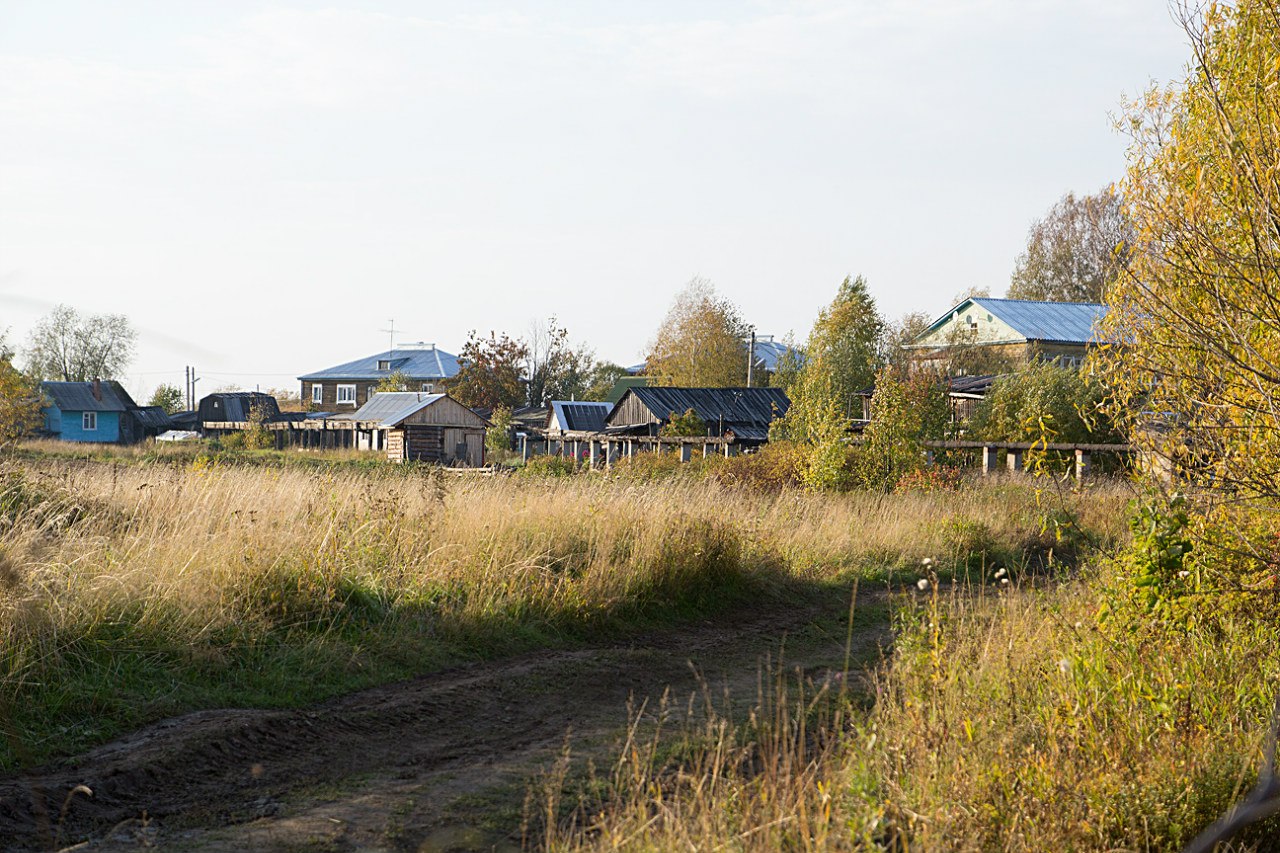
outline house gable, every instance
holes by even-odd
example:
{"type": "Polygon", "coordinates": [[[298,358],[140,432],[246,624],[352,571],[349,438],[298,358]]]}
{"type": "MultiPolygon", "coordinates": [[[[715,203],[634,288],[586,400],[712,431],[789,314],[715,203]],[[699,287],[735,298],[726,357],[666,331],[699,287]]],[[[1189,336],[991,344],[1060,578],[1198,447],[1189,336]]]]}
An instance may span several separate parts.
{"type": "Polygon", "coordinates": [[[1026,342],[1027,338],[987,308],[973,299],[967,299],[938,319],[926,330],[906,346],[910,348],[937,348],[959,343],[972,344],[1017,344],[1026,342]]]}

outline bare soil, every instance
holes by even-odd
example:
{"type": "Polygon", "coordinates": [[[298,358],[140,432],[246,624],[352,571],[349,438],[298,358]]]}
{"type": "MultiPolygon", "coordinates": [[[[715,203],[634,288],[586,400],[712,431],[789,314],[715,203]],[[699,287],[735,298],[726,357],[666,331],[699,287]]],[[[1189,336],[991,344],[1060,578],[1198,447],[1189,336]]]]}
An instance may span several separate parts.
{"type": "MultiPolygon", "coordinates": [[[[70,761],[18,776],[0,777],[0,850],[128,850],[151,846],[179,850],[520,850],[523,802],[531,780],[552,764],[566,746],[606,767],[628,720],[628,702],[656,704],[666,690],[679,697],[700,690],[704,682],[739,704],[755,701],[761,659],[783,655],[786,663],[818,678],[843,667],[848,591],[833,589],[824,601],[734,613],[712,621],[597,647],[543,652],[450,670],[366,691],[300,710],[208,710],[163,721],[70,761]]],[[[885,594],[860,593],[852,651],[860,666],[877,659],[889,636],[885,594]]]]}

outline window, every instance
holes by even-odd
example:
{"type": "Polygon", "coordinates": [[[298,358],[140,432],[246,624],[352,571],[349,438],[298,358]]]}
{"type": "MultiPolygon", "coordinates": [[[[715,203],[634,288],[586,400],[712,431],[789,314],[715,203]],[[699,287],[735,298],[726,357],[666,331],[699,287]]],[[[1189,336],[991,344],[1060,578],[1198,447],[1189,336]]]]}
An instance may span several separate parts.
{"type": "Polygon", "coordinates": [[[421,384],[421,392],[432,392],[434,388],[433,383],[425,382],[421,384]]]}
{"type": "Polygon", "coordinates": [[[391,360],[379,360],[377,364],[377,370],[391,370],[391,360]]]}
{"type": "Polygon", "coordinates": [[[311,401],[314,403],[319,404],[323,402],[323,384],[313,384],[311,390],[311,401]]]}
{"type": "Polygon", "coordinates": [[[96,412],[88,411],[82,413],[82,429],[85,431],[96,431],[97,426],[96,419],[96,412]]]}
{"type": "Polygon", "coordinates": [[[345,404],[354,405],[356,398],[356,385],[336,385],[336,400],[339,405],[345,404]]]}
{"type": "Polygon", "coordinates": [[[367,399],[371,399],[374,394],[378,392],[378,389],[376,385],[369,385],[367,392],[367,399]]]}

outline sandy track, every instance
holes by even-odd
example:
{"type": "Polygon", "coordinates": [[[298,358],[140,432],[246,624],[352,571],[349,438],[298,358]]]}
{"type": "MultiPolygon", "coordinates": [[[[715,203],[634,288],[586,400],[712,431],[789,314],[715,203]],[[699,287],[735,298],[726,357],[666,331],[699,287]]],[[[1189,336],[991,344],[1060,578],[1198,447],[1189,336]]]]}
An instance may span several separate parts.
{"type": "MultiPolygon", "coordinates": [[[[199,712],[161,722],[60,765],[17,777],[0,778],[0,849],[28,850],[84,844],[76,849],[130,849],[149,843],[168,849],[401,849],[420,850],[519,849],[519,804],[528,778],[555,757],[572,731],[575,749],[595,750],[602,761],[627,721],[627,700],[655,700],[668,688],[680,696],[699,688],[699,675],[747,702],[754,697],[759,657],[776,653],[784,636],[804,636],[788,644],[790,663],[813,671],[839,665],[845,640],[839,617],[846,604],[833,595],[830,602],[733,614],[714,621],[600,647],[536,653],[452,670],[355,694],[305,709],[286,711],[228,710],[199,712]],[[82,784],[93,796],[76,795],[58,832],[59,814],[68,792],[82,784]]],[[[883,619],[871,619],[856,634],[857,653],[866,658],[888,637],[883,619]]]]}

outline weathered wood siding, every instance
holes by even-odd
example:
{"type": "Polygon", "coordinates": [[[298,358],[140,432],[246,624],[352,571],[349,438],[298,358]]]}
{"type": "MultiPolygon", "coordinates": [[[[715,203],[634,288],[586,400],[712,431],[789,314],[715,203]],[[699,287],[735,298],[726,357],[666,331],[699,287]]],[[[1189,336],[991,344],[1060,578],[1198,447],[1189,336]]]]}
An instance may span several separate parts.
{"type": "Polygon", "coordinates": [[[483,429],[487,426],[485,420],[468,408],[449,397],[443,397],[405,419],[405,424],[451,426],[483,429]]]}
{"type": "Polygon", "coordinates": [[[670,413],[652,413],[636,395],[628,392],[619,403],[608,419],[608,426],[632,426],[644,424],[659,425],[670,413]]]}

